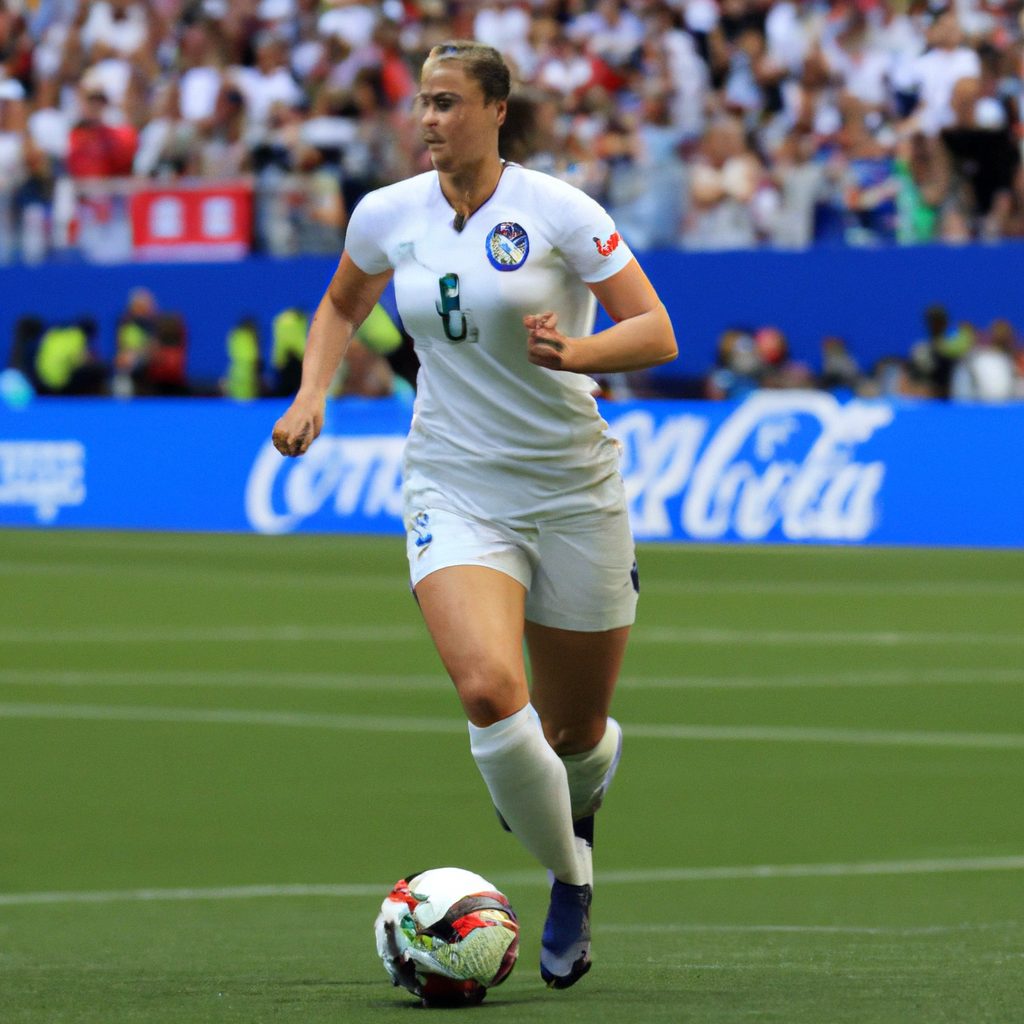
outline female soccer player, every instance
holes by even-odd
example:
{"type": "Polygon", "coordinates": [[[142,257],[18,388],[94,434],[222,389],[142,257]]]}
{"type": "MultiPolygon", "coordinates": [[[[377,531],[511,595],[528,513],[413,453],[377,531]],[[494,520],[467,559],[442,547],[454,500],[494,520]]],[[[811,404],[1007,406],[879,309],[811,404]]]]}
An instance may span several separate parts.
{"type": "Polygon", "coordinates": [[[435,170],[367,194],[351,215],[344,254],[310,328],[300,391],[272,434],[278,450],[293,457],[303,454],[322,429],[326,391],[350,339],[393,275],[399,310],[421,361],[414,415],[405,453],[403,489],[411,579],[425,621],[469,718],[471,748],[503,823],[553,875],[550,907],[542,939],[541,974],[549,986],[567,988],[589,969],[593,817],[618,763],[622,730],[607,714],[636,607],[639,585],[616,444],[606,436],[587,375],[639,370],[674,359],[678,350],[666,310],[604,210],[586,195],[558,179],[500,160],[497,143],[510,88],[510,73],[496,49],[461,40],[433,48],[424,66],[417,103],[422,134],[435,170]],[[596,297],[616,324],[592,336],[596,297]],[[521,648],[525,633],[532,673],[532,702],[521,648]]]}

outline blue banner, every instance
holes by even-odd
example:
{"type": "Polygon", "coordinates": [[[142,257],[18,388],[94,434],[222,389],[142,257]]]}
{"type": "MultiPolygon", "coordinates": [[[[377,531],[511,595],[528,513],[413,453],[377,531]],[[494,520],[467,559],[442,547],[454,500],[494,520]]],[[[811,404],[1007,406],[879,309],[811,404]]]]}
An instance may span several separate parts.
{"type": "MultiPolygon", "coordinates": [[[[843,403],[828,393],[809,391],[764,391],[741,403],[644,402],[603,405],[611,433],[622,443],[622,469],[635,535],[642,540],[1024,546],[1024,405],[993,407],[853,400],[843,403]]],[[[347,399],[329,404],[324,432],[306,456],[295,461],[282,458],[269,442],[270,429],[287,404],[276,400],[237,405],[223,400],[155,399],[124,403],[94,399],[41,399],[20,412],[0,409],[0,524],[212,531],[401,533],[401,454],[412,410],[402,402],[347,399]]]]}

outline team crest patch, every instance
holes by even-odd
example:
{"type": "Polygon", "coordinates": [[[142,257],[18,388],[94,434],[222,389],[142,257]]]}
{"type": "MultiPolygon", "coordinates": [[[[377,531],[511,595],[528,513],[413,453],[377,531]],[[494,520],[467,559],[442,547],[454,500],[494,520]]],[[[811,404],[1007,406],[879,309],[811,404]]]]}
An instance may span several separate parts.
{"type": "Polygon", "coordinates": [[[495,226],[487,237],[486,244],[487,254],[491,264],[499,271],[511,271],[519,268],[525,261],[529,253],[529,238],[524,228],[516,222],[502,222],[495,226]]]}

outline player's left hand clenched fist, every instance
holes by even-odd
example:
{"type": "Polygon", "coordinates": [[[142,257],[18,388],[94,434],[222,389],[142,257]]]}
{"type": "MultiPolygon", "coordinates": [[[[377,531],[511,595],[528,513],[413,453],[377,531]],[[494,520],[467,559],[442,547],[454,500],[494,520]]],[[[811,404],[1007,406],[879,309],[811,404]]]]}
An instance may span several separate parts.
{"type": "Polygon", "coordinates": [[[524,325],[528,330],[528,358],[531,363],[555,370],[571,370],[574,340],[566,337],[557,330],[558,317],[557,313],[549,311],[538,315],[528,315],[524,317],[524,325]]]}

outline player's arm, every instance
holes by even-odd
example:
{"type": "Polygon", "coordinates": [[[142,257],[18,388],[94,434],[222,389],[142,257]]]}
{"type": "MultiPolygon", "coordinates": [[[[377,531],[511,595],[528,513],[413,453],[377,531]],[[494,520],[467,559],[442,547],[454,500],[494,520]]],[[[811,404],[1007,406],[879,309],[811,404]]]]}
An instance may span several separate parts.
{"type": "Polygon", "coordinates": [[[606,280],[587,285],[615,323],[606,330],[585,338],[568,338],[557,331],[557,314],[551,312],[523,318],[528,332],[528,357],[531,362],[548,368],[589,374],[627,372],[649,368],[675,359],[678,353],[673,327],[664,306],[637,261],[633,259],[621,270],[606,280]]]}
{"type": "Polygon", "coordinates": [[[304,453],[322,430],[327,391],[354,333],[374,308],[392,274],[391,269],[377,275],[368,275],[358,268],[346,251],[342,257],[328,288],[318,307],[309,330],[303,361],[301,386],[290,407],[275,425],[272,436],[274,445],[283,455],[298,456],[304,453]]]}

